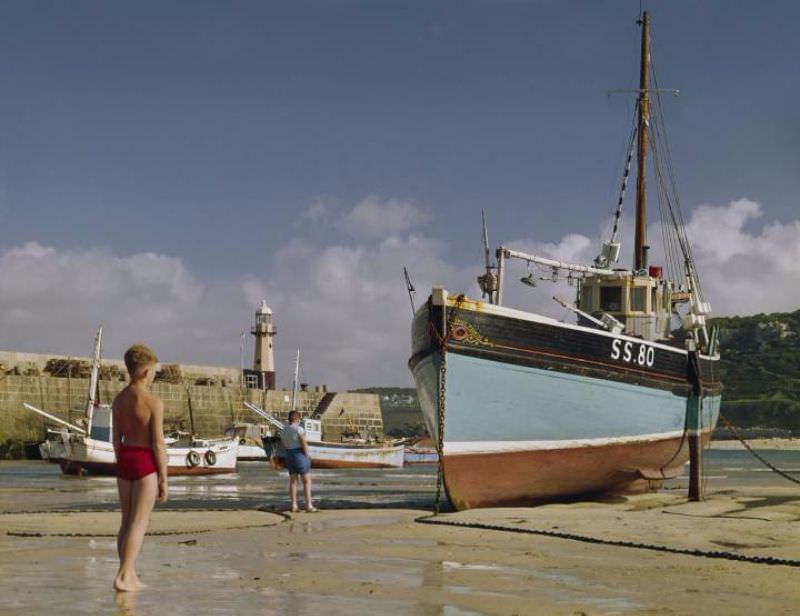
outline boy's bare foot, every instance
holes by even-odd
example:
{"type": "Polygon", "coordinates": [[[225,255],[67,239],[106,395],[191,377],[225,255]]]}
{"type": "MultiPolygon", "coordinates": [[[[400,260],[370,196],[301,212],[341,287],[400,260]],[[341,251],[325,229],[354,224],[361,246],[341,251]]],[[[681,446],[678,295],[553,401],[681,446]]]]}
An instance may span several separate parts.
{"type": "Polygon", "coordinates": [[[311,507],[306,508],[305,512],[312,513],[320,511],[316,507],[312,505],[311,507]]]}
{"type": "Polygon", "coordinates": [[[291,509],[292,510],[290,511],[294,513],[299,512],[299,507],[295,504],[296,505],[292,505],[291,509]]]}
{"type": "Polygon", "coordinates": [[[141,582],[135,574],[133,575],[119,575],[115,578],[113,586],[118,591],[127,592],[140,590],[147,587],[141,582]]]}

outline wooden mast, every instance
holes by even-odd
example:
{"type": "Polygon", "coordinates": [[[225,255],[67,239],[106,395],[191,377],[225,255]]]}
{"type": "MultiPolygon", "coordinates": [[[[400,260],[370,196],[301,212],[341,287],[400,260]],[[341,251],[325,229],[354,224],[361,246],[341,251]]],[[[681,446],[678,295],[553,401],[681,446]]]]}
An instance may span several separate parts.
{"type": "Polygon", "coordinates": [[[649,125],[650,110],[649,91],[650,47],[649,18],[648,13],[645,11],[638,23],[642,26],[639,106],[638,119],[638,159],[637,182],[636,213],[635,231],[634,270],[638,271],[646,267],[646,159],[648,143],[648,136],[647,129],[649,125]]]}

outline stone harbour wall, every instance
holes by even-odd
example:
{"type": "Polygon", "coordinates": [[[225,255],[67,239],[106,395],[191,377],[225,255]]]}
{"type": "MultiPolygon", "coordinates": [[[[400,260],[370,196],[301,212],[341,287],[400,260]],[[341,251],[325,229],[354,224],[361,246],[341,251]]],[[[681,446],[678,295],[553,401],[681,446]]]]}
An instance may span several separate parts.
{"type": "MultiPolygon", "coordinates": [[[[210,385],[154,383],[151,390],[165,402],[165,429],[190,430],[190,408],[194,421],[195,433],[202,437],[220,436],[233,421],[263,421],[243,405],[245,400],[254,403],[282,419],[286,418],[291,407],[291,391],[243,389],[228,382],[223,386],[219,380],[210,385]]],[[[0,372],[0,442],[15,440],[30,442],[44,439],[47,427],[57,427],[56,423],[24,408],[21,403],[25,402],[74,424],[83,417],[88,395],[88,379],[54,377],[47,374],[28,376],[0,372]]],[[[310,390],[298,392],[297,406],[304,416],[317,416],[322,419],[324,439],[338,441],[343,432],[357,432],[363,437],[380,436],[383,428],[379,398],[376,394],[339,393],[310,390]]],[[[126,383],[120,380],[101,379],[99,383],[100,403],[110,403],[126,383]]]]}

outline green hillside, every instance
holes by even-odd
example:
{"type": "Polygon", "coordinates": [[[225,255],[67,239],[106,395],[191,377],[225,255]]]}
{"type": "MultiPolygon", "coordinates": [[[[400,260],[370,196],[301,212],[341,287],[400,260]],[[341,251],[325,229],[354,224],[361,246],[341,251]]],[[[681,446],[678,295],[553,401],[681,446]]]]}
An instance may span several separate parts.
{"type": "Polygon", "coordinates": [[[754,316],[717,318],[711,321],[720,327],[721,355],[721,375],[724,386],[722,412],[735,426],[787,429],[800,436],[800,310],[790,313],[759,314],[754,316]]]}

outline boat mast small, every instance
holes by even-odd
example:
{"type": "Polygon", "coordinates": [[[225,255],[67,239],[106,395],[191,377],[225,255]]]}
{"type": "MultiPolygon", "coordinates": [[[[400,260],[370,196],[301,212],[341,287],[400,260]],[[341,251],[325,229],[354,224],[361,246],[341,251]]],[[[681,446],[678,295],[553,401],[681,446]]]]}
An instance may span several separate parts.
{"type": "Polygon", "coordinates": [[[499,276],[499,267],[492,265],[488,233],[488,228],[485,211],[486,210],[482,210],[482,239],[485,262],[485,273],[476,279],[481,289],[483,298],[488,297],[489,303],[499,303],[498,277],[493,273],[496,268],[499,276]]]}
{"type": "Polygon", "coordinates": [[[295,366],[293,383],[292,396],[291,410],[293,411],[297,410],[297,402],[299,379],[300,352],[300,349],[297,349],[295,366]]]}
{"type": "Polygon", "coordinates": [[[101,325],[96,333],[94,351],[91,370],[86,410],[87,430],[88,434],[91,430],[94,408],[98,405],[97,390],[99,373],[101,349],[102,329],[101,325]]]}
{"type": "Polygon", "coordinates": [[[646,222],[646,158],[648,142],[648,131],[650,112],[649,90],[650,48],[649,17],[646,10],[638,22],[642,28],[638,121],[638,157],[635,238],[634,263],[634,271],[639,271],[647,267],[646,222]]]}

